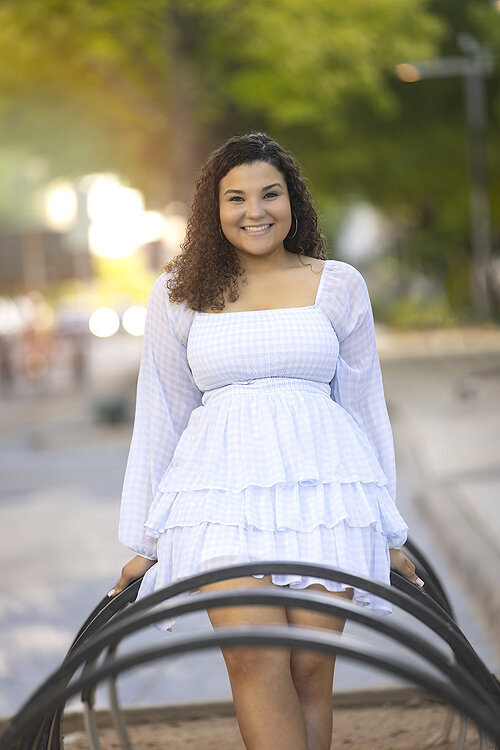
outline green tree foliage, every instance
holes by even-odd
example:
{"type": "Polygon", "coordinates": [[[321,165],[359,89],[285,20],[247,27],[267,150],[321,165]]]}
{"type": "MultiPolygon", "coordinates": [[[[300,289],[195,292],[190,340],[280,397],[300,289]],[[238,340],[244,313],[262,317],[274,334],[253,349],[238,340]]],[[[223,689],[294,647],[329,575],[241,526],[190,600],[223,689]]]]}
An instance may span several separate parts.
{"type": "MultiPolygon", "coordinates": [[[[434,274],[448,284],[450,296],[459,301],[470,250],[467,160],[462,84],[457,78],[426,80],[411,84],[401,82],[394,73],[396,63],[457,54],[456,33],[467,30],[498,52],[500,48],[500,16],[486,0],[413,0],[357,0],[348,4],[326,0],[246,0],[138,0],[132,3],[119,0],[4,0],[0,5],[0,42],[4,63],[0,70],[0,131],[3,147],[20,147],[48,156],[55,172],[73,173],[110,168],[126,174],[147,193],[150,204],[162,205],[169,200],[188,200],[201,158],[228,135],[259,129],[266,130],[298,155],[325,215],[330,215],[332,202],[348,194],[364,196],[397,218],[411,233],[399,252],[403,262],[434,274]]],[[[489,163],[494,226],[500,227],[499,72],[489,80],[489,163]]]]}
{"type": "Polygon", "coordinates": [[[52,0],[9,0],[0,6],[0,45],[9,64],[0,71],[0,92],[4,110],[3,127],[6,139],[21,137],[75,167],[79,159],[70,146],[73,128],[78,143],[88,131],[96,142],[96,160],[106,157],[142,174],[141,182],[152,192],[166,192],[166,175],[171,175],[181,193],[190,188],[198,159],[221,137],[250,128],[265,128],[299,148],[306,158],[316,143],[342,143],[351,130],[349,102],[360,100],[374,114],[387,115],[397,109],[397,96],[386,83],[387,70],[403,57],[432,55],[443,26],[426,9],[423,0],[410,4],[388,0],[358,0],[350,5],[321,0],[306,4],[297,0],[235,2],[231,0],[144,0],[136,2],[73,0],[69,3],[52,0]],[[67,135],[58,127],[62,110],[74,122],[67,135]]]}

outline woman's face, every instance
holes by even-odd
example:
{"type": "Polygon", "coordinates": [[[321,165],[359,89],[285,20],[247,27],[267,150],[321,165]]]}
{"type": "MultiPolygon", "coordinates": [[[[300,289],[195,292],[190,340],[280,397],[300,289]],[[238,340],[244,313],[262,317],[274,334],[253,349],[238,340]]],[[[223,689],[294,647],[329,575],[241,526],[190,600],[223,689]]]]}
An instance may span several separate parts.
{"type": "Polygon", "coordinates": [[[258,161],[238,166],[230,170],[219,183],[219,213],[222,230],[225,236],[235,249],[251,255],[266,255],[280,249],[285,250],[283,242],[290,230],[292,219],[291,208],[285,178],[273,165],[263,161],[258,161]]]}

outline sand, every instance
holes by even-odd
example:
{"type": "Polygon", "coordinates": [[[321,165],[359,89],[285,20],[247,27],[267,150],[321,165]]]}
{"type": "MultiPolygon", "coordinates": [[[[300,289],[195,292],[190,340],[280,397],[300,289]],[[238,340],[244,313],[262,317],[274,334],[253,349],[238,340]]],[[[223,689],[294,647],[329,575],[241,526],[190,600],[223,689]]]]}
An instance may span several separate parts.
{"type": "MultiPolygon", "coordinates": [[[[439,734],[445,723],[448,712],[447,707],[423,698],[404,704],[354,708],[336,708],[333,713],[334,736],[331,749],[338,750],[423,750],[434,737],[439,734]]],[[[133,725],[128,728],[133,747],[137,750],[184,750],[194,748],[201,750],[245,750],[235,716],[215,716],[185,720],[172,720],[133,725]]],[[[107,728],[98,731],[103,750],[119,750],[121,745],[114,729],[107,728]]],[[[69,750],[88,750],[89,746],[85,735],[79,731],[65,736],[65,747],[69,750]]],[[[459,717],[455,714],[449,741],[439,746],[439,750],[455,750],[459,731],[459,717]]],[[[479,747],[477,730],[469,723],[465,750],[475,750],[479,747]]],[[[494,747],[491,741],[487,748],[494,747]]]]}

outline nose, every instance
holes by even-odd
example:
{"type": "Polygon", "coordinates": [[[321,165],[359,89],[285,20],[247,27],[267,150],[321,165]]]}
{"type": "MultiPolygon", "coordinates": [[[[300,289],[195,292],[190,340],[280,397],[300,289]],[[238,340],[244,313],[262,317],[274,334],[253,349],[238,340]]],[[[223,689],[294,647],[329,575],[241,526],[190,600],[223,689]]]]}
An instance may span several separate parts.
{"type": "Polygon", "coordinates": [[[259,219],[266,214],[264,205],[260,199],[261,198],[256,198],[252,199],[250,197],[247,201],[246,213],[249,220],[259,219]]]}

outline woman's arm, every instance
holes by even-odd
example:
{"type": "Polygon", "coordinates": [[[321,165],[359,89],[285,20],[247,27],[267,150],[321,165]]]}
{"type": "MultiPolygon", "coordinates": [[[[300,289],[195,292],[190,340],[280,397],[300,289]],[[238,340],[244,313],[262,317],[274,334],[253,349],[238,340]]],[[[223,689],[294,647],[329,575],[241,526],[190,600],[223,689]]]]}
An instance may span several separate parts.
{"type": "MultiPolygon", "coordinates": [[[[337,314],[339,319],[336,325],[336,330],[339,341],[339,353],[335,373],[330,385],[332,398],[346,409],[366,435],[371,444],[387,480],[387,490],[396,504],[396,475],[394,441],[386,403],[379,359],[376,344],[373,314],[367,285],[361,273],[351,265],[342,263],[342,298],[337,314]]],[[[406,533],[400,533],[393,538],[388,538],[389,547],[401,547],[406,540],[406,533]]]]}
{"type": "Polygon", "coordinates": [[[149,300],[138,381],[134,426],[125,475],[121,502],[119,526],[119,540],[143,558],[156,561],[157,539],[147,535],[144,526],[159,483],[171,460],[180,437],[188,422],[193,409],[200,405],[202,394],[195,384],[187,360],[186,347],[183,340],[189,317],[189,311],[170,302],[165,284],[170,275],[164,273],[155,282],[149,300]]]}

